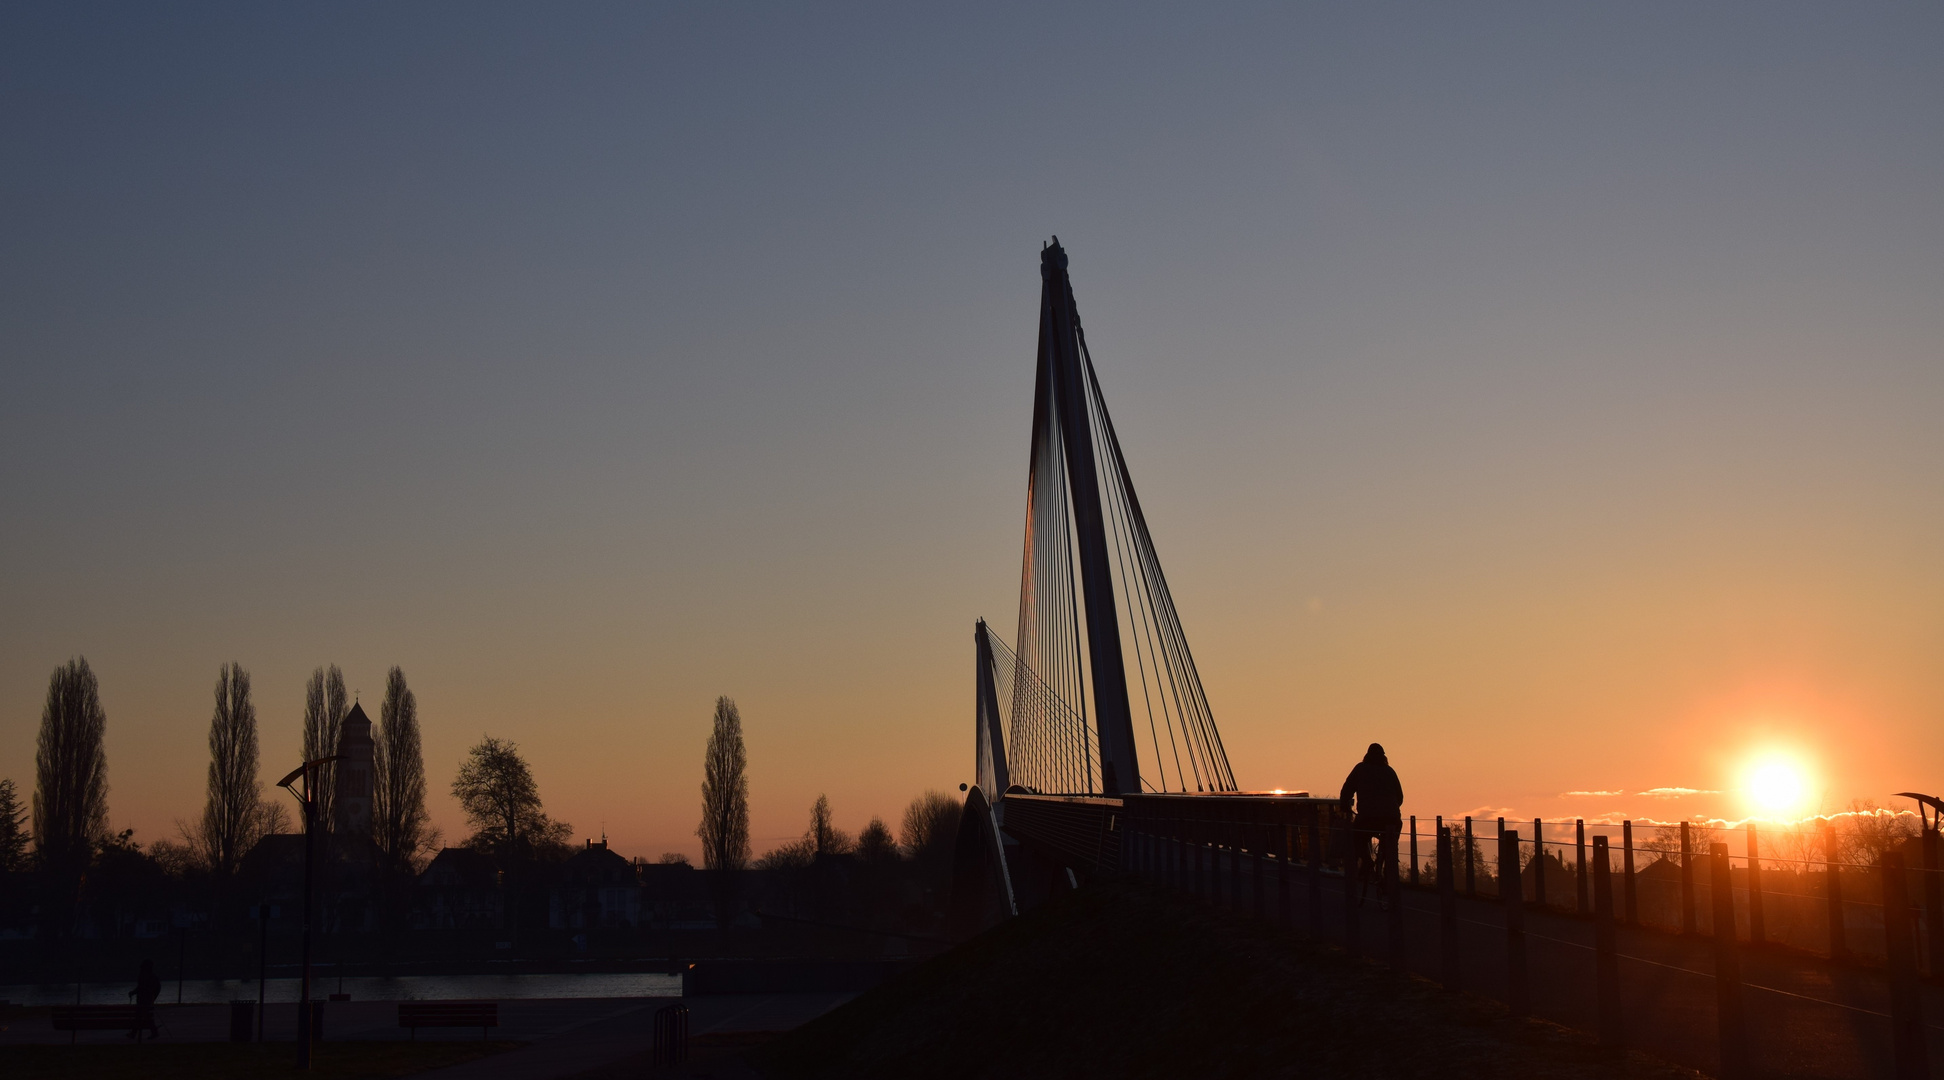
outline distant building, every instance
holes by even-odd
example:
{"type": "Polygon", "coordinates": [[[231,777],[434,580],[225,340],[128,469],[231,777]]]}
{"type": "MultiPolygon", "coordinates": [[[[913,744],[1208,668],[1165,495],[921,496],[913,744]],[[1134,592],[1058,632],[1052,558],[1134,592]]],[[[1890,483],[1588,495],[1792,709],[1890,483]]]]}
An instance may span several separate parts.
{"type": "Polygon", "coordinates": [[[600,841],[587,840],[585,847],[569,858],[556,869],[549,899],[549,927],[556,929],[584,929],[602,927],[637,926],[641,921],[641,890],[634,865],[610,849],[604,838],[600,841]]]}
{"type": "MultiPolygon", "coordinates": [[[[374,758],[370,719],[355,702],[341,724],[333,789],[334,805],[328,832],[318,838],[314,883],[320,929],[337,931],[368,931],[378,929],[381,854],[372,839],[372,805],[374,758]]],[[[263,836],[242,861],[242,874],[255,894],[250,903],[267,902],[277,906],[283,919],[297,919],[302,909],[305,841],[300,820],[298,833],[263,836]]]]}
{"type": "Polygon", "coordinates": [[[417,879],[413,905],[412,924],[415,929],[498,929],[502,926],[503,897],[499,867],[491,855],[474,849],[449,847],[441,850],[417,879]]]}
{"type": "Polygon", "coordinates": [[[372,723],[359,704],[355,703],[341,724],[339,742],[335,752],[340,759],[335,766],[334,808],[331,829],[335,837],[361,837],[369,841],[372,831],[372,802],[374,771],[374,745],[371,735],[372,723]]]}

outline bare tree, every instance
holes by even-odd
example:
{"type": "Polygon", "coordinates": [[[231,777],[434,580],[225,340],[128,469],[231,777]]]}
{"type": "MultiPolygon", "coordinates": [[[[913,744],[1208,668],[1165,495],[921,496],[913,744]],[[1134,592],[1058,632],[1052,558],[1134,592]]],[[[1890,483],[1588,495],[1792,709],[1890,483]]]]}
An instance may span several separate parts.
{"type": "Polygon", "coordinates": [[[20,803],[15,783],[12,779],[0,779],[0,874],[26,870],[26,845],[29,836],[26,811],[20,803]]]}
{"type": "Polygon", "coordinates": [[[909,804],[903,816],[900,839],[907,854],[914,859],[933,857],[942,851],[948,856],[955,841],[962,808],[956,799],[945,793],[935,790],[928,790],[909,804]]]}
{"type": "Polygon", "coordinates": [[[373,838],[395,869],[417,869],[417,861],[434,838],[425,805],[426,784],[416,699],[399,667],[393,666],[388,673],[386,695],[381,710],[381,721],[374,748],[373,838]]]}
{"type": "Polygon", "coordinates": [[[714,870],[737,871],[748,865],[750,857],[747,764],[740,716],[734,701],[723,695],[716,702],[712,731],[705,752],[705,771],[702,787],[702,820],[697,831],[703,846],[704,867],[714,870]]]}
{"type": "MultiPolygon", "coordinates": [[[[303,760],[308,762],[336,754],[342,721],[349,711],[350,704],[341,669],[334,665],[316,668],[307,683],[304,715],[303,760]]],[[[325,764],[314,775],[318,824],[321,830],[329,830],[334,819],[335,764],[325,764]]]]}
{"type": "Polygon", "coordinates": [[[1840,842],[1843,846],[1845,862],[1863,865],[1875,865],[1888,853],[1912,837],[1919,835],[1920,828],[1915,815],[1878,807],[1872,799],[1852,800],[1847,816],[1847,827],[1842,830],[1840,842]]]}
{"type": "MultiPolygon", "coordinates": [[[[1681,834],[1680,823],[1655,827],[1654,834],[1640,845],[1643,851],[1655,853],[1658,859],[1678,858],[1681,852],[1681,834]]],[[[1690,853],[1697,857],[1705,855],[1709,852],[1712,844],[1720,838],[1719,829],[1709,823],[1709,819],[1703,816],[1695,816],[1688,820],[1690,853]]]]}
{"type": "Polygon", "coordinates": [[[467,846],[488,850],[504,858],[524,858],[564,844],[571,833],[571,825],[550,820],[544,812],[531,770],[513,742],[488,736],[470,750],[453,783],[452,792],[475,831],[467,846]]]}
{"type": "Polygon", "coordinates": [[[76,658],[52,672],[37,743],[36,786],[31,810],[37,859],[64,902],[70,902],[97,843],[107,836],[107,785],[105,750],[105,713],[100,703],[98,681],[84,658],[76,658]]]}
{"type": "Polygon", "coordinates": [[[252,702],[249,674],[234,663],[222,666],[215,688],[215,704],[209,737],[211,759],[208,770],[206,803],[198,835],[205,863],[222,879],[235,873],[244,854],[259,836],[262,788],[257,778],[259,760],[256,711],[252,702]]]}

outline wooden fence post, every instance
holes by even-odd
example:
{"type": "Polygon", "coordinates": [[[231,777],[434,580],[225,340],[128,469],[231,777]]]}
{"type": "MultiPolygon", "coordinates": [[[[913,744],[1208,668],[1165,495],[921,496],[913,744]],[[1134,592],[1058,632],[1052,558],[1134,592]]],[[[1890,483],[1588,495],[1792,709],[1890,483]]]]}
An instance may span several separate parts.
{"type": "Polygon", "coordinates": [[[1476,898],[1475,877],[1475,854],[1472,816],[1468,815],[1464,819],[1464,855],[1465,877],[1465,892],[1468,898],[1476,898]]]}
{"type": "Polygon", "coordinates": [[[1879,862],[1885,930],[1886,964],[1890,989],[1894,1072],[1898,1080],[1924,1080],[1929,1076],[1926,1041],[1916,966],[1916,946],[1907,878],[1901,855],[1890,851],[1879,862]]]}
{"type": "Polygon", "coordinates": [[[1638,914],[1633,833],[1631,820],[1623,820],[1623,856],[1625,921],[1630,926],[1638,925],[1638,914]]]}
{"type": "Polygon", "coordinates": [[[1543,910],[1546,905],[1546,887],[1544,837],[1542,819],[1534,818],[1534,834],[1535,852],[1533,861],[1535,901],[1536,908],[1543,910]]]}
{"type": "Polygon", "coordinates": [[[1410,833],[1409,838],[1409,857],[1410,861],[1409,880],[1411,886],[1415,888],[1420,885],[1419,869],[1419,855],[1417,839],[1416,819],[1415,815],[1410,815],[1409,820],[1410,833]]]}
{"type": "Polygon", "coordinates": [[[1504,915],[1507,971],[1508,1004],[1514,1016],[1525,1016],[1529,1009],[1528,988],[1519,847],[1519,834],[1515,831],[1502,831],[1500,835],[1498,865],[1498,887],[1504,915]]]}
{"type": "Polygon", "coordinates": [[[1825,859],[1825,894],[1828,925],[1829,957],[1832,961],[1842,962],[1848,959],[1845,916],[1840,863],[1840,851],[1833,823],[1826,819],[1821,822],[1820,830],[1825,859]]]}
{"type": "Polygon", "coordinates": [[[1758,850],[1758,838],[1757,827],[1753,821],[1746,823],[1747,875],[1749,901],[1750,943],[1758,946],[1766,943],[1764,908],[1761,880],[1761,871],[1758,850]]]}
{"type": "Polygon", "coordinates": [[[1615,911],[1611,877],[1609,845],[1607,837],[1599,836],[1594,839],[1593,874],[1596,968],[1597,1029],[1601,1044],[1613,1048],[1623,1047],[1625,1042],[1620,993],[1614,922],[1615,911]]]}
{"type": "Polygon", "coordinates": [[[1680,825],[1681,860],[1680,867],[1680,880],[1683,934],[1693,935],[1698,932],[1695,896],[1693,857],[1691,842],[1690,823],[1684,820],[1680,825]]]}
{"type": "Polygon", "coordinates": [[[1461,986],[1461,976],[1455,889],[1456,868],[1453,862],[1453,839],[1450,829],[1440,824],[1438,828],[1436,877],[1439,901],[1440,930],[1441,980],[1447,990],[1457,991],[1461,986]]]}
{"type": "Polygon", "coordinates": [[[1589,887],[1585,825],[1583,819],[1576,819],[1576,913],[1586,916],[1589,912],[1589,887]]]}
{"type": "Polygon", "coordinates": [[[1736,937],[1731,874],[1727,844],[1713,843],[1710,854],[1711,905],[1714,930],[1715,978],[1717,994],[1717,1021],[1721,1080],[1745,1080],[1751,1075],[1742,997],[1742,988],[1736,937]]]}

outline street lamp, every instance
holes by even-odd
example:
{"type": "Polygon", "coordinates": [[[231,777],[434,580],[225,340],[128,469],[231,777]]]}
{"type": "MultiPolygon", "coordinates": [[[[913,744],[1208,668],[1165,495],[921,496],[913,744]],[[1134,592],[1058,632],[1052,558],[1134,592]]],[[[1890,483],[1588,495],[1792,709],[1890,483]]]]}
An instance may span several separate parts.
{"type": "Polygon", "coordinates": [[[311,1067],[312,1049],[312,1020],[310,1002],[312,904],[312,878],[315,842],[315,796],[312,779],[313,771],[321,766],[340,759],[337,754],[306,762],[277,783],[298,800],[303,810],[305,826],[305,851],[303,912],[302,959],[300,987],[300,1009],[298,1018],[299,1070],[307,1070],[311,1067]],[[293,785],[301,776],[303,788],[301,794],[293,785]]]}

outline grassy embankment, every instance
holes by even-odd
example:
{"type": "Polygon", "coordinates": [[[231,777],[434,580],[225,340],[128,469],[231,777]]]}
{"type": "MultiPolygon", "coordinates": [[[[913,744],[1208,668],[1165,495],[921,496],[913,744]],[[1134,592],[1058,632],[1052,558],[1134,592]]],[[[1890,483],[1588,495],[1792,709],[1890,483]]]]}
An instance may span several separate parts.
{"type": "Polygon", "coordinates": [[[750,1063],[779,1080],[861,1077],[1447,1077],[1633,1080],[1691,1078],[1699,1074],[1637,1056],[1617,1056],[1599,1049],[1588,1035],[1541,1022],[1513,1019],[1495,1002],[1458,994],[1330,949],[1311,948],[1287,933],[1220,916],[1171,896],[1133,887],[1103,886],[1070,893],[749,1054],[750,1063]]]}

